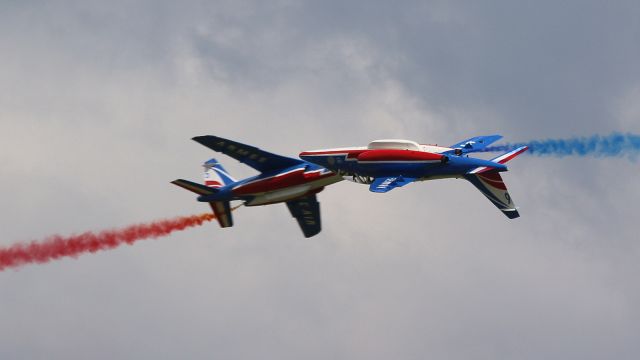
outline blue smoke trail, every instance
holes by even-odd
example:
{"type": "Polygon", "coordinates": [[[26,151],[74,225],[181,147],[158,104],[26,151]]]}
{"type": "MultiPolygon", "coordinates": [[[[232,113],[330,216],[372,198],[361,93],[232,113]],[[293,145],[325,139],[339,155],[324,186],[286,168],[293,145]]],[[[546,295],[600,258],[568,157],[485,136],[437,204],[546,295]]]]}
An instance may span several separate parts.
{"type": "Polygon", "coordinates": [[[640,152],[640,135],[628,133],[624,134],[620,133],[613,133],[607,136],[595,135],[588,137],[578,137],[566,139],[559,139],[537,140],[528,142],[516,143],[509,143],[485,148],[482,152],[505,152],[513,150],[524,145],[529,146],[528,154],[540,156],[555,156],[559,157],[570,156],[581,156],[610,157],[626,155],[631,159],[635,160],[640,152]]]}

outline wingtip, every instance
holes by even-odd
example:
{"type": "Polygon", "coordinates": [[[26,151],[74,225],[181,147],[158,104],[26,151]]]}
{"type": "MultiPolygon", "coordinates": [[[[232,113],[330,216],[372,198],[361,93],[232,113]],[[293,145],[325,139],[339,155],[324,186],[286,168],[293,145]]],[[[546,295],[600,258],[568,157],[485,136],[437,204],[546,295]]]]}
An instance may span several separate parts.
{"type": "Polygon", "coordinates": [[[503,212],[509,219],[513,219],[521,217],[518,211],[518,210],[513,209],[515,210],[511,210],[507,211],[503,210],[503,212]]]}

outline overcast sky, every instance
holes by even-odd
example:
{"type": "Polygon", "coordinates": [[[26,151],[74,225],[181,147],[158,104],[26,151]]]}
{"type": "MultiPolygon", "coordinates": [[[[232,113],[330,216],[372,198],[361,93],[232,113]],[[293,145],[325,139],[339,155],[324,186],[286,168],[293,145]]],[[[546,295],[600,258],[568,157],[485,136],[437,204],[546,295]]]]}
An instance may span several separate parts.
{"type": "MultiPolygon", "coordinates": [[[[376,138],[404,138],[447,145],[475,135],[501,133],[509,141],[579,136],[616,131],[640,133],[640,6],[637,1],[315,1],[56,1],[0,1],[0,246],[40,238],[207,211],[191,194],[168,183],[175,178],[201,179],[201,163],[215,156],[239,179],[255,172],[190,140],[195,135],[214,134],[294,157],[306,149],[363,145],[376,138]]],[[[509,221],[471,185],[459,179],[415,184],[387,194],[371,194],[365,186],[343,181],[320,193],[324,232],[306,240],[284,205],[238,209],[233,229],[219,229],[217,223],[106,252],[0,272],[0,359],[582,359],[637,359],[640,352],[640,268],[638,163],[622,159],[521,157],[511,163],[505,178],[522,217],[509,221]]]]}

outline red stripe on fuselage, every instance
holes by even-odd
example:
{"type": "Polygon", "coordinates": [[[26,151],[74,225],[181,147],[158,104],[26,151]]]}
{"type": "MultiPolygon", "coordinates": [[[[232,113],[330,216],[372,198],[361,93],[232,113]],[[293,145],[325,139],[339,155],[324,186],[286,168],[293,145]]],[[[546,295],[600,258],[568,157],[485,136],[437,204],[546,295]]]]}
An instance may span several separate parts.
{"type": "Polygon", "coordinates": [[[443,155],[428,152],[408,150],[388,149],[382,149],[378,150],[370,150],[362,153],[357,156],[358,161],[378,161],[382,162],[389,161],[440,161],[443,159],[443,155]]]}
{"type": "Polygon", "coordinates": [[[247,195],[272,191],[283,189],[289,187],[300,185],[335,175],[336,174],[330,172],[324,174],[320,174],[320,171],[316,172],[315,171],[306,173],[304,167],[290,172],[263,179],[256,180],[256,181],[241,185],[233,189],[233,193],[237,195],[247,195]]]}

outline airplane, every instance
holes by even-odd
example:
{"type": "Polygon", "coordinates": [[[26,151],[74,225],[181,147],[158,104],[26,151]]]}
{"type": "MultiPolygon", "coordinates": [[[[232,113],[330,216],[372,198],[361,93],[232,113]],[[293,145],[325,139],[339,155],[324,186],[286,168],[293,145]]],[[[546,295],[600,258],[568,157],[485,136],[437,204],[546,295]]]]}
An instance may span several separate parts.
{"type": "Polygon", "coordinates": [[[526,151],[528,147],[524,146],[489,160],[467,157],[469,153],[480,151],[489,145],[502,138],[501,134],[474,137],[446,147],[420,144],[411,140],[391,139],[373,141],[366,147],[356,147],[306,151],[299,153],[300,158],[327,168],[353,182],[370,185],[369,190],[376,193],[384,193],[413,182],[449,178],[465,178],[477,188],[499,209],[511,220],[520,216],[499,172],[507,171],[506,163],[526,151]]]}
{"type": "Polygon", "coordinates": [[[213,150],[227,155],[257,170],[261,174],[241,180],[235,180],[215,158],[204,163],[204,185],[182,179],[171,181],[176,185],[199,195],[196,200],[209,203],[221,227],[225,228],[233,226],[230,202],[236,200],[243,201],[245,206],[258,206],[285,202],[292,215],[297,221],[305,237],[312,237],[321,231],[320,207],[316,195],[326,186],[343,180],[341,176],[325,168],[303,160],[273,154],[255,147],[212,135],[194,137],[193,140],[213,150]]]}

